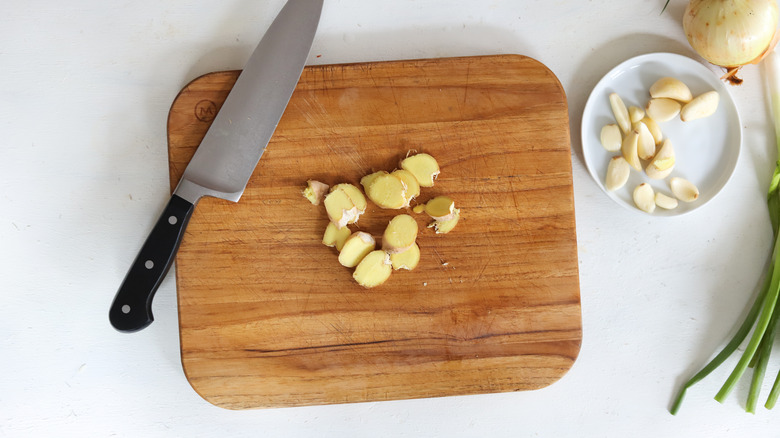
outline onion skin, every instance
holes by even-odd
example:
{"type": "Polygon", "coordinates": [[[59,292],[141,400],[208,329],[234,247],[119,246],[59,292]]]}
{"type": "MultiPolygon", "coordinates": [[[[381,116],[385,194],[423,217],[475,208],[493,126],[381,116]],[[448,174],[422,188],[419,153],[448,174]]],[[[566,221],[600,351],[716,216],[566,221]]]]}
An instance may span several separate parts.
{"type": "Polygon", "coordinates": [[[696,52],[710,63],[730,69],[731,73],[726,76],[732,76],[740,66],[750,63],[757,63],[773,45],[778,23],[778,6],[776,0],[691,0],[686,8],[683,18],[683,28],[690,45],[696,52]]]}

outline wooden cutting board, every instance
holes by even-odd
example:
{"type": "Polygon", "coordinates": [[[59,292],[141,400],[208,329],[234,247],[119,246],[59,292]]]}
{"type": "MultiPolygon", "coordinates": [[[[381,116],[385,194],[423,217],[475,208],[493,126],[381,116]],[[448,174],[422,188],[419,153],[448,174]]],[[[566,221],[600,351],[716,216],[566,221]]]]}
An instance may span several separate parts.
{"type": "MultiPolygon", "coordinates": [[[[206,197],[197,205],[176,261],[182,363],[189,382],[200,395],[213,404],[232,409],[372,401],[539,389],[559,379],[573,365],[581,345],[581,317],[567,102],[557,78],[541,63],[523,56],[485,56],[307,67],[276,131],[239,204],[206,197]],[[463,218],[451,233],[439,236],[425,226],[431,221],[423,214],[377,208],[372,203],[356,228],[380,237],[389,219],[402,212],[414,215],[420,226],[421,263],[414,271],[395,271],[384,285],[366,290],[352,281],[352,271],[338,264],[336,250],[322,245],[321,238],[328,221],[323,205],[313,206],[300,194],[309,178],[332,184],[348,182],[359,186],[360,177],[377,170],[392,170],[410,150],[429,153],[439,161],[442,171],[434,187],[422,189],[420,203],[443,193],[454,198],[463,218]]],[[[173,104],[168,122],[171,184],[173,188],[239,74],[235,71],[207,74],[186,85],[173,104]]]]}

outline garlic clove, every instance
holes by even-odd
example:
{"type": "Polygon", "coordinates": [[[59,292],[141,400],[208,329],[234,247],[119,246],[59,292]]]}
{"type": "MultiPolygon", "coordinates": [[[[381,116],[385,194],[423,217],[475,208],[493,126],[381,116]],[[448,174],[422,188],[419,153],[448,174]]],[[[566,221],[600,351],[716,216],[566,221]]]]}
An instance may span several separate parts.
{"type": "Polygon", "coordinates": [[[630,106],[628,109],[629,117],[630,121],[632,124],[640,121],[645,117],[645,113],[643,109],[635,106],[630,106]]]}
{"type": "Polygon", "coordinates": [[[655,194],[655,203],[658,207],[669,210],[676,208],[678,205],[678,199],[674,198],[659,192],[655,194]]]}
{"type": "Polygon", "coordinates": [[[719,95],[717,91],[709,91],[698,96],[681,108],[680,116],[682,121],[689,121],[707,117],[713,114],[717,109],[719,102],[719,95]]]}
{"type": "Polygon", "coordinates": [[[650,87],[649,92],[652,98],[667,98],[682,102],[689,102],[692,98],[692,94],[689,88],[681,81],[672,77],[665,77],[658,80],[650,87]]]}
{"type": "Polygon", "coordinates": [[[615,156],[610,161],[608,165],[606,179],[606,189],[612,191],[622,188],[628,180],[630,175],[631,167],[625,159],[621,156],[615,156]]]}
{"type": "Polygon", "coordinates": [[[601,144],[607,151],[611,152],[615,152],[620,150],[623,137],[620,128],[615,124],[608,124],[603,127],[601,131],[600,138],[601,144]]]}
{"type": "Polygon", "coordinates": [[[653,179],[664,179],[671,173],[674,168],[676,157],[672,143],[670,139],[666,139],[656,155],[648,165],[645,170],[647,176],[653,179]]]}
{"type": "Polygon", "coordinates": [[[659,123],[671,120],[679,114],[681,107],[680,103],[674,100],[666,98],[653,98],[646,104],[646,113],[648,117],[659,123]]]}
{"type": "Polygon", "coordinates": [[[672,177],[669,182],[670,187],[675,197],[681,201],[686,202],[692,202],[699,198],[699,190],[694,184],[689,181],[679,177],[672,177]]]}
{"type": "Polygon", "coordinates": [[[638,132],[638,143],[637,148],[639,159],[648,160],[652,159],[656,152],[656,144],[653,136],[648,127],[640,121],[633,124],[634,130],[638,132]]]}
{"type": "Polygon", "coordinates": [[[642,169],[638,154],[638,132],[632,129],[624,139],[621,148],[622,155],[628,163],[632,167],[636,170],[641,171],[642,169]]]}
{"type": "Polygon", "coordinates": [[[656,207],[654,192],[652,188],[649,184],[645,183],[641,183],[634,189],[633,194],[633,200],[635,204],[639,209],[644,211],[648,213],[652,213],[656,207]]]}
{"type": "Polygon", "coordinates": [[[640,121],[645,124],[652,135],[655,141],[655,145],[660,145],[664,138],[663,133],[660,128],[658,124],[652,119],[646,116],[640,121]]]}
{"type": "Polygon", "coordinates": [[[618,94],[613,92],[609,96],[610,105],[616,121],[621,130],[625,133],[628,134],[631,128],[630,117],[627,109],[623,101],[618,94]]]}

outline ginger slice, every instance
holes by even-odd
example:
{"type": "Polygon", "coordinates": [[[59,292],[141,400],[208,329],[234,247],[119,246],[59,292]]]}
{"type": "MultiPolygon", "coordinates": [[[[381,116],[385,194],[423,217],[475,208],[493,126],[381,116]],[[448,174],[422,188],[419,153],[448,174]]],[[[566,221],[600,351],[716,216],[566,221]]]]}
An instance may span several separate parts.
{"type": "Polygon", "coordinates": [[[392,272],[392,265],[389,254],[381,250],[376,250],[369,253],[362,259],[353,273],[353,277],[357,283],[366,288],[371,288],[379,285],[385,282],[389,277],[392,272]]]}
{"type": "Polygon", "coordinates": [[[365,192],[368,193],[368,188],[371,184],[378,176],[383,175],[385,175],[389,172],[382,171],[379,171],[372,173],[361,178],[360,183],[363,187],[365,192]]]}
{"type": "Polygon", "coordinates": [[[446,196],[438,196],[427,202],[425,206],[425,212],[435,220],[443,222],[452,219],[454,216],[455,205],[453,200],[446,196]]]}
{"type": "Polygon", "coordinates": [[[405,196],[406,202],[406,206],[409,206],[409,203],[420,194],[420,186],[416,178],[408,171],[402,169],[398,169],[391,172],[391,176],[392,175],[398,178],[405,184],[406,188],[405,196]]]}
{"type": "Polygon", "coordinates": [[[420,153],[408,157],[401,161],[400,165],[402,169],[409,171],[417,180],[421,187],[431,187],[434,185],[434,181],[440,173],[440,169],[438,163],[430,154],[420,153]]]}
{"type": "Polygon", "coordinates": [[[375,240],[371,235],[365,232],[359,231],[350,235],[346,240],[342,248],[338,258],[339,263],[346,267],[354,267],[358,265],[365,256],[375,249],[375,240]]]}
{"type": "Polygon", "coordinates": [[[424,212],[425,210],[425,204],[419,204],[412,208],[412,210],[413,212],[418,214],[424,212]]]}
{"type": "Polygon", "coordinates": [[[436,220],[428,226],[429,228],[433,227],[437,234],[445,234],[451,231],[457,224],[459,220],[460,216],[460,209],[454,209],[452,218],[448,220],[444,221],[440,221],[436,220]]]}
{"type": "Polygon", "coordinates": [[[382,240],[382,248],[389,253],[401,253],[409,249],[415,242],[418,232],[418,226],[414,218],[406,214],[402,214],[394,217],[389,223],[384,232],[382,240]]]}
{"type": "Polygon", "coordinates": [[[408,202],[406,192],[406,186],[401,179],[385,172],[374,177],[366,189],[366,193],[369,199],[373,201],[378,206],[385,209],[399,209],[408,206],[408,202]]]}
{"type": "Polygon", "coordinates": [[[329,222],[328,226],[326,228],[323,238],[322,243],[329,247],[334,247],[339,251],[341,251],[345,242],[352,233],[348,227],[344,227],[340,229],[333,222],[329,222]]]}
{"type": "Polygon", "coordinates": [[[303,190],[303,195],[314,205],[319,205],[322,200],[329,189],[328,185],[318,181],[314,180],[308,180],[307,183],[307,188],[303,190]]]}
{"type": "Polygon", "coordinates": [[[350,184],[338,184],[332,188],[324,200],[324,204],[329,218],[339,229],[343,228],[348,224],[356,223],[360,215],[364,213],[367,205],[364,197],[357,187],[350,184]]]}
{"type": "Polygon", "coordinates": [[[364,213],[367,207],[367,202],[363,194],[358,187],[351,184],[339,184],[333,187],[338,188],[345,191],[348,196],[352,201],[355,206],[361,212],[360,214],[364,213]]]}
{"type": "Polygon", "coordinates": [[[412,270],[416,268],[420,260],[420,255],[421,255],[419,246],[414,242],[409,249],[403,252],[399,253],[390,254],[390,258],[393,270],[397,270],[401,269],[412,270]]]}

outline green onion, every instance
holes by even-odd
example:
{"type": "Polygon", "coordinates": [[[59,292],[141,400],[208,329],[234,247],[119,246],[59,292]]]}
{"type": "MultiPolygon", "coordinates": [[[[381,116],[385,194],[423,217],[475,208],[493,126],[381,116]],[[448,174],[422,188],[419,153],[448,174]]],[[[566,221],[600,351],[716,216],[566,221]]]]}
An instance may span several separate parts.
{"type": "MultiPolygon", "coordinates": [[[[752,329],[753,333],[737,365],[714,398],[723,403],[749,366],[753,369],[753,375],[746,405],[746,411],[754,414],[772,347],[780,313],[777,304],[780,293],[780,234],[778,230],[780,224],[780,158],[776,165],[768,193],[767,202],[772,229],[775,240],[769,269],[765,276],[763,285],[744,321],[727,345],[700,371],[684,384],[674,401],[670,410],[673,415],[677,413],[687,391],[690,387],[703,379],[724,362],[738,348],[752,329]]],[[[777,143],[778,157],[780,157],[780,56],[773,51],[765,60],[777,143]]],[[[780,396],[780,372],[779,372],[765,404],[766,409],[772,409],[780,396]]]]}

